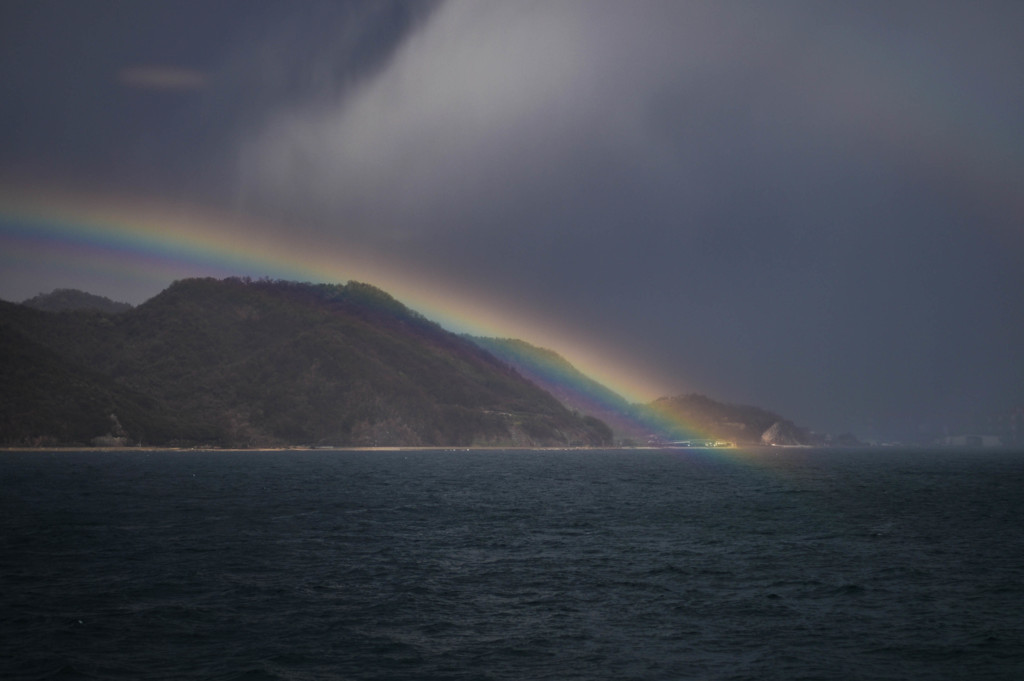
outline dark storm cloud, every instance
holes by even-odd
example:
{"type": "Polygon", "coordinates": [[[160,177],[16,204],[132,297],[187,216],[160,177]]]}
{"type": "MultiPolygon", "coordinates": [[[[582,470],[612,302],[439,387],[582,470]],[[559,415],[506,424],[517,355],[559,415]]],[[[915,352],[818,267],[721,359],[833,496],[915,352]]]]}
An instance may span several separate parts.
{"type": "Polygon", "coordinates": [[[5,167],[16,166],[70,174],[108,172],[124,162],[136,167],[154,164],[153,152],[185,147],[196,152],[188,137],[196,131],[194,116],[198,99],[165,94],[169,92],[186,92],[199,86],[220,55],[214,38],[231,24],[230,13],[210,13],[198,22],[195,14],[201,3],[185,1],[178,3],[156,2],[141,3],[40,0],[31,2],[8,2],[0,10],[0,96],[5,104],[0,108],[0,159],[5,167]],[[173,133],[174,142],[165,140],[173,133]]]}
{"type": "Polygon", "coordinates": [[[904,28],[905,40],[888,23],[921,21],[899,10],[877,19],[871,12],[831,11],[791,4],[644,4],[642,10],[613,3],[465,4],[446,3],[425,28],[409,37],[381,74],[351,96],[288,108],[244,149],[240,165],[255,169],[249,178],[264,191],[336,208],[366,206],[381,221],[436,222],[454,226],[449,217],[508,208],[552,189],[581,187],[591,201],[587,181],[627,182],[660,197],[666,187],[689,195],[670,198],[670,204],[709,203],[717,210],[725,181],[760,184],[768,164],[796,160],[809,176],[847,163],[855,168],[886,163],[882,171],[903,172],[895,163],[931,163],[922,154],[971,130],[946,130],[961,112],[1005,111],[969,91],[976,77],[1007,66],[975,54],[999,21],[991,19],[959,56],[942,54],[943,45],[905,46],[932,38],[928,25],[904,28]],[[946,101],[962,92],[970,102],[946,101]],[[905,52],[920,52],[917,65],[905,52]]]}
{"type": "Polygon", "coordinates": [[[4,48],[5,91],[17,105],[0,114],[4,127],[5,161],[55,157],[77,168],[112,167],[122,176],[291,224],[287,237],[338,249],[353,245],[517,305],[647,362],[647,372],[674,389],[771,407],[813,427],[860,429],[893,417],[917,426],[942,413],[1002,409],[1023,401],[1024,204],[1018,195],[1024,164],[1021,134],[1024,11],[1018,3],[875,2],[449,2],[440,3],[42,3],[64,14],[19,8],[18,31],[37,30],[47,49],[28,49],[23,36],[4,48]],[[116,84],[118,70],[144,63],[205,73],[204,88],[184,94],[137,91],[116,84]]]}
{"type": "Polygon", "coordinates": [[[1019,77],[1021,12],[1011,5],[811,3],[446,3],[405,39],[380,71],[344,97],[284,109],[239,149],[243,193],[251,202],[320,221],[397,255],[461,273],[465,280],[642,351],[682,389],[703,389],[729,399],[765,403],[824,426],[860,422],[897,409],[916,414],[1018,400],[1022,363],[1005,339],[1021,339],[1020,205],[1011,180],[1024,170],[1016,119],[1023,96],[1019,77]]]}
{"type": "Polygon", "coordinates": [[[221,152],[230,148],[237,137],[275,111],[320,97],[336,96],[381,60],[416,19],[429,13],[431,3],[309,1],[297,3],[274,0],[256,3],[245,0],[152,0],[125,3],[117,0],[13,0],[0,7],[0,127],[0,162],[5,168],[92,177],[150,192],[176,195],[187,190],[208,196],[222,187],[221,152]]]}

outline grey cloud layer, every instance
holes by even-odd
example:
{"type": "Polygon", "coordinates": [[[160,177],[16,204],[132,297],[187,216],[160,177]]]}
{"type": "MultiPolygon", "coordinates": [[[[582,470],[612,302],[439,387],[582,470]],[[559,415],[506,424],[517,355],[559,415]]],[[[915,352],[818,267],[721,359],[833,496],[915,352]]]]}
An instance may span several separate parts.
{"type": "MultiPolygon", "coordinates": [[[[240,165],[246,169],[243,188],[293,205],[358,216],[369,215],[383,229],[483,228],[496,215],[554,193],[590,192],[589,180],[612,182],[628,194],[689,210],[721,181],[767,172],[771,162],[800,177],[793,184],[818,177],[825,163],[833,173],[837,154],[853,165],[910,157],[963,130],[916,129],[922,119],[945,126],[941,116],[924,109],[945,103],[911,88],[931,85],[913,80],[907,65],[896,60],[906,48],[899,40],[873,48],[868,41],[890,38],[878,26],[857,26],[850,37],[850,12],[795,12],[793,4],[659,3],[497,3],[445,2],[420,31],[412,32],[380,73],[347,97],[285,110],[241,150],[240,165]]],[[[969,84],[970,70],[958,67],[942,75],[969,84]]]]}
{"type": "Polygon", "coordinates": [[[978,206],[979,187],[1024,167],[1021,145],[999,148],[998,139],[1015,139],[1011,111],[1024,92],[1013,67],[1024,59],[1013,35],[1022,24],[1020,10],[989,14],[955,4],[902,4],[896,7],[811,3],[451,2],[439,6],[418,30],[410,32],[378,72],[346,96],[287,107],[239,149],[245,194],[286,214],[307,217],[401,257],[459,273],[467,281],[560,316],[586,331],[640,346],[684,388],[708,389],[738,400],[776,400],[775,406],[834,422],[843,410],[865,414],[918,400],[932,402],[921,411],[959,408],[957,400],[924,399],[961,348],[970,357],[974,373],[1005,401],[1022,369],[1000,374],[987,341],[944,331],[943,316],[973,319],[990,333],[1022,338],[1020,323],[1001,324],[1021,295],[993,299],[992,266],[1017,283],[1016,256],[999,251],[1019,214],[1004,188],[990,205],[978,206]],[[808,396],[832,392],[843,397],[835,407],[808,404],[808,396]]]}
{"type": "Polygon", "coordinates": [[[571,189],[580,175],[602,170],[594,163],[638,165],[631,172],[652,173],[679,162],[669,138],[679,125],[669,108],[689,83],[721,77],[722,62],[736,59],[730,48],[742,42],[742,36],[706,36],[690,15],[710,14],[666,4],[641,13],[623,4],[575,3],[447,3],[441,7],[425,28],[408,38],[382,73],[347,99],[285,113],[243,152],[243,162],[260,170],[256,181],[263,190],[291,194],[336,207],[371,205],[374,211],[398,211],[391,219],[429,221],[435,210],[446,217],[480,217],[461,213],[471,206],[499,211],[526,195],[571,189]]]}

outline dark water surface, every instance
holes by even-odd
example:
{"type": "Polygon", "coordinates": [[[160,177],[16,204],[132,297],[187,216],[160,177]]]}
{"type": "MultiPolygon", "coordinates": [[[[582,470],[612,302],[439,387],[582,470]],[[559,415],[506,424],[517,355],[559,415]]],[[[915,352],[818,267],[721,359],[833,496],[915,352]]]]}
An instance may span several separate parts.
{"type": "Polygon", "coordinates": [[[766,450],[746,457],[694,451],[510,452],[0,452],[0,674],[1,679],[412,679],[1024,679],[1024,452],[766,450]]]}

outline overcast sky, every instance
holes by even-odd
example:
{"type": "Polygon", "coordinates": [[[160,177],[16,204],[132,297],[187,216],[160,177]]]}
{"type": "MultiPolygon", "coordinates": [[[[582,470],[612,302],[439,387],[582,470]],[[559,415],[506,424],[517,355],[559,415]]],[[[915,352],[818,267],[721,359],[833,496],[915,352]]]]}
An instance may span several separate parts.
{"type": "MultiPolygon", "coordinates": [[[[362,253],[436,277],[510,308],[525,309],[613,352],[666,392],[701,392],[720,400],[764,406],[813,428],[874,434],[895,423],[903,428],[934,427],[950,414],[1006,411],[1024,405],[1024,2],[558,1],[330,2],[7,0],[0,7],[0,173],[6,183],[128,194],[205,206],[288,226],[273,238],[362,253]]],[[[48,282],[0,275],[0,298],[19,300],[48,282]]],[[[156,292],[126,282],[122,298],[137,303],[156,292]]]]}

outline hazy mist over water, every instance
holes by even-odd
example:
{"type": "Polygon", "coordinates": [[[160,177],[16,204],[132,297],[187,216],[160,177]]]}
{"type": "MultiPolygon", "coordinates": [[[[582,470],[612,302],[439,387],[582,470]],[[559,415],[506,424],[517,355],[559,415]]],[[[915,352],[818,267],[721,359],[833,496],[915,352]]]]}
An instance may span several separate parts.
{"type": "Polygon", "coordinates": [[[1024,453],[1004,450],[850,450],[768,449],[744,457],[704,451],[579,451],[1,452],[0,457],[0,577],[5,585],[0,622],[0,676],[9,680],[64,679],[494,679],[1018,679],[1024,672],[1024,453]]]}

